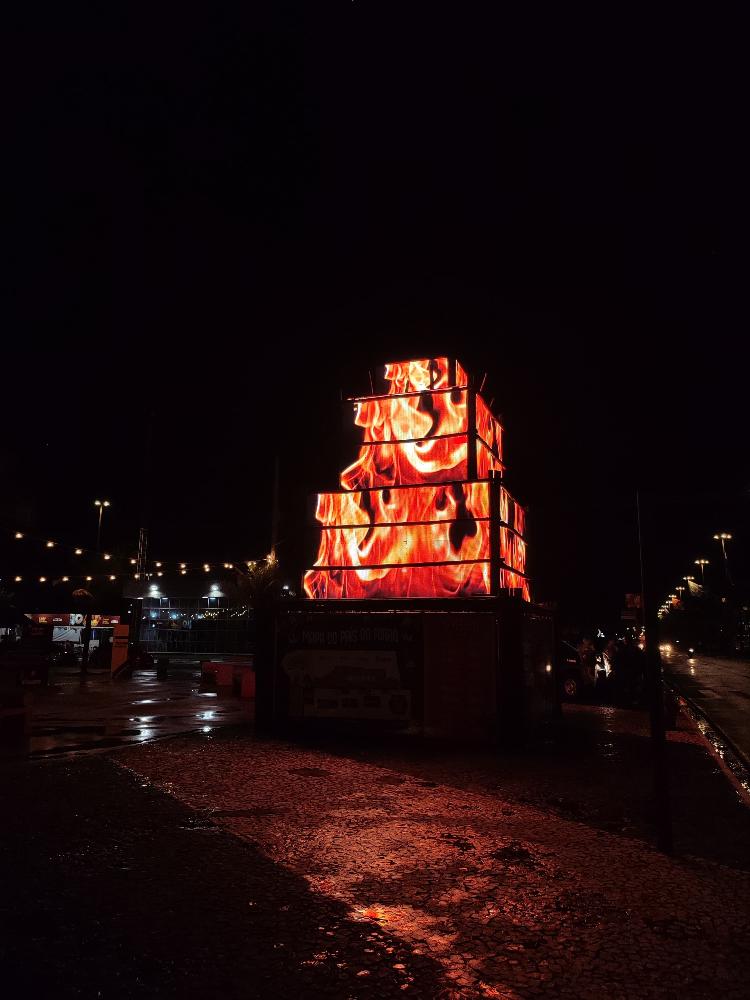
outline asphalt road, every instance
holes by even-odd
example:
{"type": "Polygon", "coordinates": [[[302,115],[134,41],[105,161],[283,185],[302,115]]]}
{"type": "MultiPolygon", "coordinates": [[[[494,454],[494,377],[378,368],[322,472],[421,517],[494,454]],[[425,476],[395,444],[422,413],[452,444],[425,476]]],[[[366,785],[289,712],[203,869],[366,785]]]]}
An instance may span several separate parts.
{"type": "Polygon", "coordinates": [[[722,730],[744,757],[746,762],[750,762],[750,661],[709,656],[697,654],[691,659],[671,648],[662,650],[663,663],[666,674],[672,677],[683,693],[694,701],[710,721],[722,730]]]}

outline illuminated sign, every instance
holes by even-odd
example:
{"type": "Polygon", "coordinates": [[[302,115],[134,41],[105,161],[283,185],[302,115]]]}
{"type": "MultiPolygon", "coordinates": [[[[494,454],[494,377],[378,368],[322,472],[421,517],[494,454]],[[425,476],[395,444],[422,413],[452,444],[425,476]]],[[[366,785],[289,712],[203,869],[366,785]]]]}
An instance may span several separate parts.
{"type": "MultiPolygon", "coordinates": [[[[51,624],[57,626],[76,627],[85,625],[85,613],[27,613],[26,617],[38,624],[51,624]]],[[[120,623],[120,615],[107,615],[91,614],[91,627],[111,627],[120,623]]]]}
{"type": "Polygon", "coordinates": [[[525,514],[501,484],[503,429],[456,359],[433,358],[386,365],[382,373],[387,392],[349,400],[355,426],[363,430],[357,459],[340,474],[341,491],[317,494],[314,515],[319,537],[315,564],[304,576],[306,596],[318,599],[487,596],[502,590],[518,591],[529,601],[529,585],[526,575],[525,514]]]}

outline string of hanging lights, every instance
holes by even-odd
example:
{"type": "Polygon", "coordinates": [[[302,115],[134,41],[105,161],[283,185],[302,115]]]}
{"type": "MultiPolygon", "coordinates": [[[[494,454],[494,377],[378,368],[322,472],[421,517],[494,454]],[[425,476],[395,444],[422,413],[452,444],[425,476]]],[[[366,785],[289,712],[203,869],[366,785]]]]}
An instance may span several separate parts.
{"type": "MultiPolygon", "coordinates": [[[[16,583],[60,584],[79,580],[86,582],[100,581],[115,582],[126,579],[147,579],[164,576],[166,572],[173,572],[183,576],[193,573],[205,574],[222,569],[240,572],[255,565],[263,560],[246,560],[217,562],[195,560],[187,561],[167,560],[149,560],[149,568],[143,573],[128,571],[113,571],[111,565],[101,572],[70,572],[60,575],[43,574],[38,576],[27,572],[10,572],[6,578],[16,583]]],[[[67,553],[84,561],[88,559],[109,563],[120,561],[111,552],[102,553],[90,548],[63,543],[46,535],[41,536],[15,529],[10,532],[12,539],[19,542],[24,541],[39,545],[41,551],[56,550],[60,553],[67,553]]],[[[130,566],[136,566],[138,560],[134,557],[126,557],[130,566]]]]}

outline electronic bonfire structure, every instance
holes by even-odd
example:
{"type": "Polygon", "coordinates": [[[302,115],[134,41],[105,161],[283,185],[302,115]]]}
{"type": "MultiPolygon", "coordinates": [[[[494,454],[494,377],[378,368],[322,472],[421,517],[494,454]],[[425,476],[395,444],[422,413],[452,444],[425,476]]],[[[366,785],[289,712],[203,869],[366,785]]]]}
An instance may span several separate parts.
{"type": "Polygon", "coordinates": [[[303,577],[306,596],[316,599],[424,598],[461,598],[512,593],[530,601],[529,583],[526,574],[525,511],[503,487],[502,428],[456,359],[443,357],[386,364],[384,374],[386,393],[351,399],[355,424],[365,430],[358,457],[340,476],[342,491],[317,494],[316,511],[320,539],[316,563],[303,577]]]}

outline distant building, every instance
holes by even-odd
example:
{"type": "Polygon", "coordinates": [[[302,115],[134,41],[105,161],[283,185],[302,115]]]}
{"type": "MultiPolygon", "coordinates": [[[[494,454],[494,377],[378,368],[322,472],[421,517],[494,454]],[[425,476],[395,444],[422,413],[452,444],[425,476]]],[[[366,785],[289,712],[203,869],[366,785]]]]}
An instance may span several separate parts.
{"type": "MultiPolygon", "coordinates": [[[[26,617],[37,624],[52,625],[52,638],[54,642],[77,645],[81,643],[81,633],[84,627],[86,615],[81,612],[60,613],[56,612],[47,613],[27,613],[26,617]]],[[[91,618],[92,633],[89,648],[96,649],[101,643],[108,644],[112,637],[114,626],[120,623],[121,619],[120,615],[92,613],[91,618]]]]}
{"type": "Polygon", "coordinates": [[[252,613],[246,605],[240,603],[235,581],[212,574],[210,578],[192,576],[164,577],[144,583],[131,582],[125,589],[125,597],[131,601],[132,636],[151,652],[196,656],[247,651],[251,647],[254,636],[252,613]]]}

